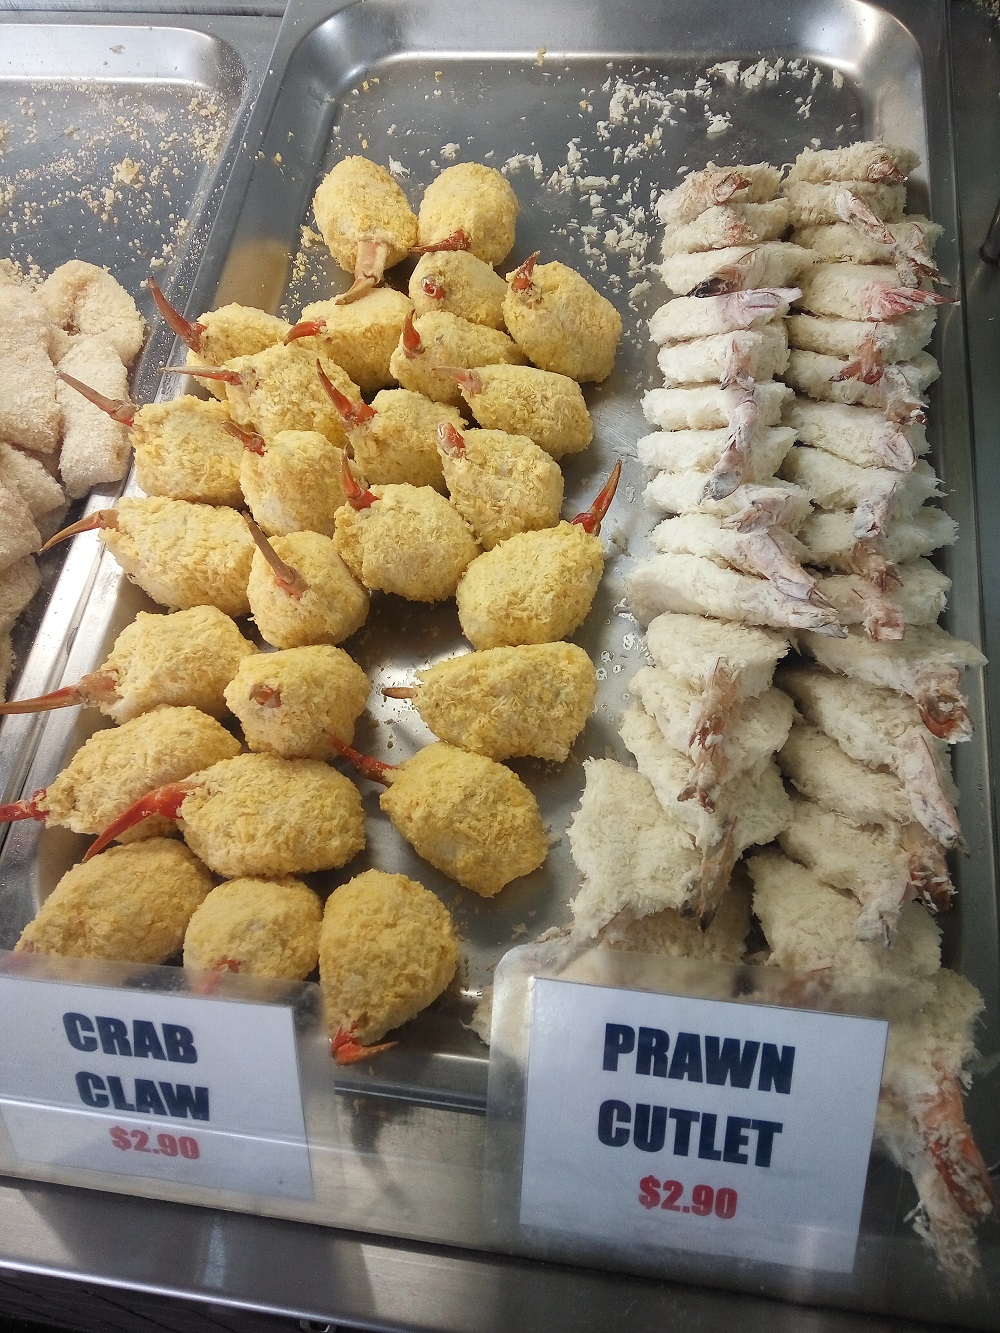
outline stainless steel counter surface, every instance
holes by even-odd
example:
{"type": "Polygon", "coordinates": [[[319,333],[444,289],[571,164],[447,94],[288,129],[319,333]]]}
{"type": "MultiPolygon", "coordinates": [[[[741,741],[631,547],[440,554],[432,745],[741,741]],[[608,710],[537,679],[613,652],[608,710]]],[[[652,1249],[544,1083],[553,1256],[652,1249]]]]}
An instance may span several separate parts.
{"type": "MultiPolygon", "coordinates": [[[[651,1326],[699,1331],[732,1328],[826,1332],[921,1328],[912,1322],[790,1305],[748,1296],[535,1262],[364,1237],[308,1225],[21,1181],[0,1182],[0,1267],[284,1315],[379,1329],[500,1330],[646,1330],[651,1326]]],[[[982,557],[985,651],[1000,662],[1000,596],[987,579],[1000,554],[1000,273],[982,264],[977,255],[1000,191],[1000,27],[969,0],[954,0],[952,33],[961,245],[965,267],[964,314],[968,334],[975,437],[975,481],[982,557]]],[[[246,15],[249,7],[209,3],[170,5],[170,13],[246,15]]],[[[438,1118],[431,1132],[447,1136],[449,1112],[426,1112],[438,1118]]],[[[1000,742],[1000,717],[988,716],[990,744],[1000,742]]],[[[141,1],[115,5],[115,11],[153,12],[141,1]]],[[[280,6],[253,6],[254,15],[280,13],[280,6]]],[[[227,23],[258,26],[261,18],[228,18],[227,23]]]]}

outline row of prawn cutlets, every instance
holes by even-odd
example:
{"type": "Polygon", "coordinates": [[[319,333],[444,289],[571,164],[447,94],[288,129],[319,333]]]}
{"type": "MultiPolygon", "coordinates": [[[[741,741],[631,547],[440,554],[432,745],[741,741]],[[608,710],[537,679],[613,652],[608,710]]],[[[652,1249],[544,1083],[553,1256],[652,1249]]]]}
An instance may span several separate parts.
{"type": "Polygon", "coordinates": [[[535,796],[502,760],[524,756],[563,762],[593,708],[597,675],[585,651],[564,641],[586,618],[605,566],[599,524],[615,493],[617,467],[589,511],[562,522],[563,478],[557,458],[586,449],[594,430],[579,382],[606,378],[612,367],[622,322],[611,304],[570,268],[530,257],[503,280],[494,270],[513,246],[518,203],[508,182],[494,169],[469,163],[446,170],[425,191],[418,218],[388,171],[363,158],[346,158],[335,166],[315,193],[314,210],[330,252],[355,279],[346,294],[308,306],[295,326],[263,312],[231,305],[188,322],[152,283],[159,310],[189,345],[187,372],[204,377],[215,394],[135,407],[60,371],[60,378],[133,440],[140,496],[88,516],[51,540],[93,527],[128,576],[171,614],[138,614],[98,671],[48,697],[4,705],[6,713],[81,703],[96,706],[120,725],[90,738],[48,788],[0,812],[101,836],[52,892],[15,947],[24,951],[161,963],[183,949],[185,966],[302,979],[319,963],[334,1053],[340,1061],[365,1058],[374,1044],[437,997],[454,977],[460,947],[449,914],[434,894],[407,877],[370,870],[333,891],[325,906],[296,875],[342,868],[366,846],[360,790],[326,761],[346,755],[365,777],[386,785],[380,806],[401,835],[433,866],[484,899],[543,864],[549,845],[535,796]],[[387,593],[427,604],[456,597],[461,625],[474,650],[423,671],[418,682],[385,692],[409,698],[440,740],[393,767],[350,748],[371,682],[340,644],[362,627],[374,599],[387,593]],[[418,248],[408,295],[380,284],[384,270],[418,248]],[[258,651],[234,621],[249,614],[269,651],[258,651]],[[248,752],[218,718],[238,718],[248,752]]]}
{"type": "Polygon", "coordinates": [[[926,346],[942,296],[931,252],[940,227],[904,212],[906,175],[918,161],[908,150],[878,142],[800,154],[786,176],[766,164],[696,172],[658,201],[665,229],[661,275],[676,295],[649,322],[665,384],[644,395],[644,414],[659,429],[638,442],[639,457],[652,474],[643,500],[659,517],[651,538],[657,554],[633,568],[627,589],[653,661],[634,678],[621,732],[639,771],[608,760],[589,762],[585,795],[569,835],[584,886],[572,906],[577,939],[728,961],[745,958],[752,911],[766,947],[751,957],[797,974],[761,984],[778,1001],[803,995],[832,1008],[868,991],[891,1025],[876,1128],[877,1144],[912,1174],[919,1198],[913,1222],[955,1284],[967,1283],[978,1263],[973,1226],[994,1208],[993,1186],[964,1119],[961,1092],[982,1000],[966,979],[941,968],[940,931],[933,918],[953,897],[945,852],[962,847],[947,746],[968,739],[972,728],[958,673],[985,664],[979,651],[936,626],[950,582],[926,558],[957,536],[954,521],[932,502],[941,492],[927,455],[924,391],[939,371],[926,346]]]}

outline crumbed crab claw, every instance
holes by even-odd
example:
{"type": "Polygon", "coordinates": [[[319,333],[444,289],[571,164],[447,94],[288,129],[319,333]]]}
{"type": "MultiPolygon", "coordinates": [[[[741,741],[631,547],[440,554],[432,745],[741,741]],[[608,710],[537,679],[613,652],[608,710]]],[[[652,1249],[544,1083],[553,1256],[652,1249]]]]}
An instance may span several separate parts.
{"type": "Polygon", "coordinates": [[[742,288],[746,278],[747,269],[752,263],[758,247],[753,247],[745,252],[741,257],[732,264],[719,269],[716,273],[698,283],[687,295],[698,297],[717,296],[736,292],[742,288]]]}
{"type": "Polygon", "coordinates": [[[514,272],[510,279],[511,290],[522,293],[528,291],[532,286],[532,275],[541,251],[536,251],[529,256],[514,272]]]}
{"type": "Polygon", "coordinates": [[[266,441],[256,431],[239,425],[228,419],[224,424],[224,429],[235,438],[249,451],[259,456],[263,456],[266,452],[266,441]]]}
{"type": "Polygon", "coordinates": [[[743,392],[730,418],[726,447],[713,467],[702,493],[702,500],[721,500],[733,493],[743,481],[749,462],[749,444],[759,421],[760,409],[751,378],[747,383],[740,382],[743,392]]]}
{"type": "Polygon", "coordinates": [[[334,385],[317,358],[316,367],[317,373],[325,392],[339,413],[347,429],[362,425],[374,418],[376,414],[375,410],[360,399],[356,402],[350,399],[334,385]]]}
{"type": "Polygon", "coordinates": [[[47,810],[40,808],[39,802],[43,800],[47,793],[45,787],[35,792],[33,796],[25,800],[11,803],[0,806],[0,823],[11,823],[29,819],[44,823],[47,817],[47,810]]]}
{"type": "Polygon", "coordinates": [[[410,253],[418,256],[443,251],[466,251],[470,249],[471,243],[470,238],[464,229],[458,228],[447,236],[438,241],[411,248],[410,253]]]}
{"type": "Polygon", "coordinates": [[[442,421],[437,428],[438,447],[441,453],[453,459],[464,457],[466,450],[464,436],[450,423],[442,421]]]}
{"type": "Polygon", "coordinates": [[[365,1046],[358,1043],[351,1033],[340,1029],[330,1041],[330,1053],[338,1065],[348,1065],[361,1062],[379,1053],[395,1047],[398,1043],[394,1041],[365,1046]]]}
{"type": "Polygon", "coordinates": [[[935,664],[928,664],[916,673],[913,695],[924,724],[933,735],[951,744],[971,739],[973,728],[967,702],[959,688],[960,673],[958,668],[935,664]]]}
{"type": "Polygon", "coordinates": [[[258,549],[274,573],[275,581],[279,588],[296,601],[300,600],[309,587],[301,574],[279,556],[262,530],[248,514],[244,513],[243,517],[258,549]]]}
{"type": "Polygon", "coordinates": [[[295,324],[284,338],[285,345],[304,337],[316,336],[323,332],[328,325],[325,319],[299,321],[295,324]]]}
{"type": "Polygon", "coordinates": [[[909,857],[909,878],[916,897],[933,914],[950,908],[955,891],[947,866],[944,850],[918,822],[914,821],[902,827],[902,843],[909,857]]]}
{"type": "Polygon", "coordinates": [[[571,522],[582,527],[590,535],[599,535],[601,524],[614,497],[620,479],[622,464],[620,459],[615,465],[609,478],[589,509],[578,514],[571,522]]]}
{"type": "Polygon", "coordinates": [[[949,848],[960,847],[962,840],[958,817],[952,802],[945,792],[936,759],[926,738],[913,731],[902,739],[898,747],[899,775],[909,793],[917,820],[943,846],[949,848]]]}
{"type": "Polygon", "coordinates": [[[391,765],[364,754],[343,742],[331,733],[325,733],[325,738],[333,748],[351,763],[362,776],[386,786],[391,785],[399,766],[391,765]]]}
{"type": "Polygon", "coordinates": [[[873,537],[856,541],[852,548],[847,562],[851,570],[859,575],[868,582],[881,594],[901,585],[901,580],[895,568],[883,552],[881,538],[873,537]]]}
{"type": "Polygon", "coordinates": [[[197,354],[200,350],[202,338],[206,330],[206,325],[188,320],[168,301],[155,279],[151,277],[148,280],[148,287],[159,313],[171,329],[197,354]]]}
{"type": "Polygon", "coordinates": [[[114,529],[118,527],[118,512],[114,509],[105,509],[96,511],[61,530],[48,539],[39,549],[39,554],[43,553],[62,541],[80,533],[89,531],[114,529]]]}
{"type": "Polygon", "coordinates": [[[361,487],[351,472],[347,456],[342,454],[342,482],[346,501],[354,509],[358,511],[370,507],[378,502],[379,497],[366,488],[361,487]]]}
{"type": "Polygon", "coordinates": [[[427,273],[420,281],[420,290],[429,300],[440,301],[445,299],[447,295],[447,290],[436,278],[427,273]]]}
{"type": "Polygon", "coordinates": [[[866,319],[877,321],[890,321],[919,310],[938,305],[957,303],[957,298],[912,288],[886,288],[877,283],[870,283],[862,296],[862,304],[866,319]]]}
{"type": "Polygon", "coordinates": [[[95,672],[82,677],[76,686],[68,686],[38,697],[0,703],[0,715],[31,713],[56,710],[77,705],[98,705],[105,702],[116,702],[119,697],[116,678],[111,672],[95,672]]]}
{"type": "Polygon", "coordinates": [[[106,396],[67,373],[57,369],[56,377],[74,389],[118,423],[129,426],[133,424],[138,407],[126,399],[114,399],[106,396]]]}
{"type": "Polygon", "coordinates": [[[388,243],[369,237],[362,237],[357,242],[357,256],[354,269],[354,281],[349,289],[334,299],[334,304],[343,305],[353,303],[375,288],[382,280],[390,249],[388,243]]]}
{"type": "Polygon", "coordinates": [[[868,385],[874,385],[881,380],[885,371],[885,363],[879,339],[879,331],[877,325],[858,347],[858,356],[848,362],[840,372],[833,377],[833,382],[839,382],[849,379],[856,379],[868,385]]]}
{"type": "Polygon", "coordinates": [[[874,585],[864,580],[860,586],[854,589],[854,595],[860,600],[862,607],[862,626],[867,636],[876,642],[901,640],[904,636],[905,622],[901,613],[885,599],[874,585]]]}
{"type": "Polygon", "coordinates": [[[196,785],[190,782],[176,782],[168,784],[145,794],[124,811],[110,824],[103,831],[89,848],[83,858],[84,863],[97,855],[123,834],[151,815],[158,815],[170,819],[177,819],[184,800],[196,785]]]}

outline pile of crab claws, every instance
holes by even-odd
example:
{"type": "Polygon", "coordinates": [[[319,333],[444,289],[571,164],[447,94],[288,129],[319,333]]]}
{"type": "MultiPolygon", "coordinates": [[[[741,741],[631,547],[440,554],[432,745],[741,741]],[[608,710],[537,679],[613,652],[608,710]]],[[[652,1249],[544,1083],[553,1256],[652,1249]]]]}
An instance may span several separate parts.
{"type": "Polygon", "coordinates": [[[582,527],[590,536],[599,534],[602,521],[614,497],[621,474],[622,464],[620,458],[616,463],[607,481],[590,508],[577,515],[571,522],[582,527]]]}
{"type": "Polygon", "coordinates": [[[358,1063],[377,1054],[395,1047],[398,1043],[394,1041],[366,1046],[357,1043],[352,1034],[341,1029],[330,1040],[331,1055],[337,1064],[346,1065],[358,1063]]]}
{"type": "Polygon", "coordinates": [[[171,329],[195,352],[199,352],[202,336],[207,328],[204,324],[187,320],[168,301],[154,278],[149,277],[147,284],[160,314],[171,329]]]}
{"type": "Polygon", "coordinates": [[[119,837],[147,817],[156,815],[171,819],[177,819],[184,800],[193,788],[193,783],[181,781],[167,784],[148,792],[137,800],[106,827],[90,846],[82,859],[85,863],[101,852],[119,837]]]}
{"type": "Polygon", "coordinates": [[[104,509],[96,511],[61,530],[48,539],[39,549],[39,554],[44,553],[60,542],[80,533],[101,529],[112,529],[118,527],[118,514],[116,509],[104,509]]]}

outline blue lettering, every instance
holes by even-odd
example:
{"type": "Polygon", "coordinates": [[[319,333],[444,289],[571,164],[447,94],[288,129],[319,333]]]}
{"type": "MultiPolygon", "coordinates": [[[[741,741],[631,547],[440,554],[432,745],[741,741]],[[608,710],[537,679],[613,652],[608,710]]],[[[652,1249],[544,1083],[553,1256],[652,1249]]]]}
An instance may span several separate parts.
{"type": "Polygon", "coordinates": [[[156,1085],[152,1080],[142,1079],[136,1079],[135,1086],[135,1108],[137,1112],[150,1113],[166,1116],[168,1113],[156,1089],[156,1085]]]}
{"type": "Polygon", "coordinates": [[[81,1099],[87,1106],[98,1109],[108,1107],[109,1099],[104,1090],[104,1080],[98,1075],[86,1072],[81,1072],[76,1075],[76,1083],[81,1099]]]}
{"type": "Polygon", "coordinates": [[[107,1088],[111,1095],[112,1101],[116,1109],[120,1111],[135,1111],[135,1106],[128,1101],[125,1095],[120,1078],[116,1076],[107,1076],[107,1088]]]}
{"type": "Polygon", "coordinates": [[[136,1020],[133,1024],[133,1053],[136,1058],[147,1058],[151,1057],[158,1060],[166,1060],[166,1055],[158,1037],[155,1024],[147,1020],[136,1020]]]}
{"type": "Polygon", "coordinates": [[[190,1115],[191,1119],[209,1121],[209,1090],[205,1087],[197,1087],[193,1089],[188,1085],[180,1084],[174,1085],[161,1080],[159,1087],[166,1105],[166,1111],[171,1117],[184,1118],[190,1115]]]}
{"type": "Polygon", "coordinates": [[[667,1107],[637,1103],[635,1109],[635,1114],[633,1134],[633,1142],[637,1148],[647,1152],[659,1152],[664,1146],[667,1118],[667,1107]]]}
{"type": "Polygon", "coordinates": [[[689,1155],[691,1136],[691,1126],[700,1119],[700,1113],[682,1109],[677,1108],[669,1110],[669,1117],[676,1122],[673,1149],[674,1155],[685,1156],[689,1155]]]}
{"type": "Polygon", "coordinates": [[[626,1025],[607,1023],[605,1031],[603,1066],[604,1071],[617,1072],[619,1055],[630,1053],[635,1047],[635,1033],[634,1029],[626,1025]]]}
{"type": "Polygon", "coordinates": [[[80,1051],[91,1052],[97,1049],[98,1042],[95,1037],[84,1033],[94,1034],[94,1026],[90,1018],[78,1013],[65,1013],[63,1017],[63,1023],[66,1034],[71,1046],[80,1051]]]}
{"type": "Polygon", "coordinates": [[[638,1031],[638,1044],[636,1060],[636,1074],[651,1075],[662,1078],[667,1076],[668,1056],[670,1039],[667,1033],[659,1029],[640,1027],[638,1031]]]}
{"type": "Polygon", "coordinates": [[[740,1150],[749,1145],[749,1136],[747,1132],[753,1123],[751,1120],[729,1115],[727,1119],[724,1139],[723,1160],[729,1163],[748,1164],[748,1155],[740,1150]]]}
{"type": "Polygon", "coordinates": [[[750,1087],[760,1046],[760,1042],[748,1041],[742,1045],[737,1038],[725,1038],[720,1045],[720,1038],[706,1034],[704,1038],[705,1048],[705,1077],[708,1084],[723,1085],[729,1080],[731,1086],[746,1089],[750,1087]]]}
{"type": "Polygon", "coordinates": [[[782,1132],[783,1127],[782,1123],[760,1120],[752,1120],[749,1128],[756,1129],[758,1136],[754,1164],[761,1167],[770,1167],[774,1136],[782,1132]]]}
{"type": "Polygon", "coordinates": [[[118,1018],[97,1016],[96,1021],[98,1034],[100,1038],[102,1050],[105,1054],[131,1057],[132,1052],[126,1024],[118,1018]]]}
{"type": "Polygon", "coordinates": [[[179,1025],[163,1024],[163,1035],[167,1059],[172,1062],[189,1063],[196,1063],[198,1058],[193,1039],[193,1033],[187,1028],[179,1025]]]}
{"type": "Polygon", "coordinates": [[[614,1100],[604,1101],[599,1109],[598,1126],[598,1138],[602,1144],[612,1147],[624,1146],[629,1140],[630,1131],[627,1127],[631,1122],[631,1108],[625,1103],[614,1100]],[[621,1125],[615,1122],[621,1120],[621,1125]]]}
{"type": "Polygon", "coordinates": [[[711,1160],[716,1161],[721,1159],[722,1153],[715,1148],[715,1140],[717,1117],[714,1113],[704,1112],[701,1116],[698,1153],[699,1159],[711,1160]]]}
{"type": "Polygon", "coordinates": [[[776,1045],[764,1042],[761,1059],[758,1089],[762,1091],[774,1091],[785,1094],[790,1093],[795,1051],[794,1046],[782,1046],[780,1056],[776,1045]]]}
{"type": "Polygon", "coordinates": [[[703,1081],[700,1038],[698,1034],[679,1032],[676,1038],[674,1052],[668,1075],[671,1079],[686,1079],[699,1082],[703,1081]]]}

